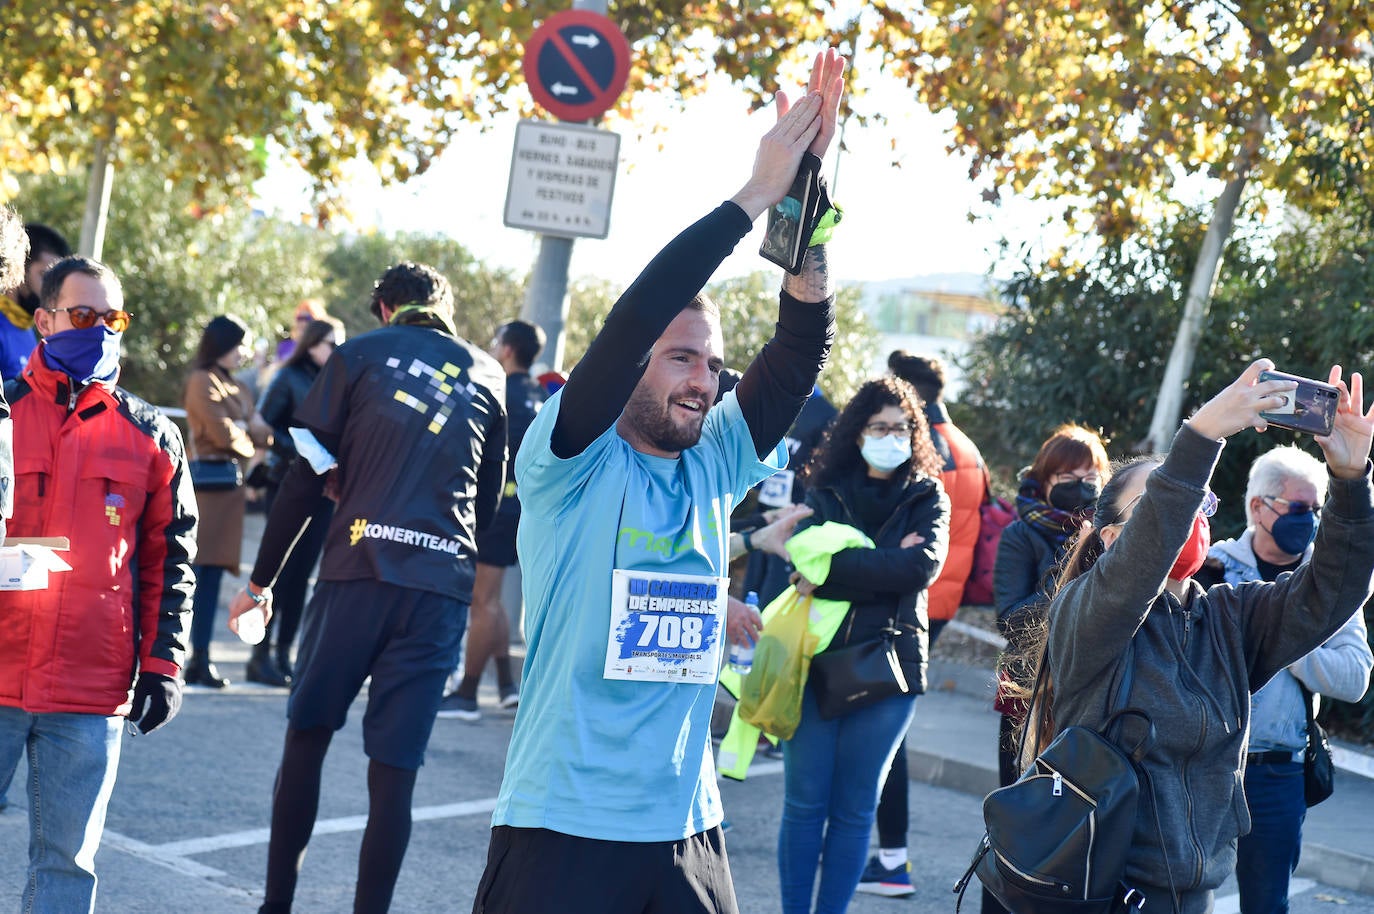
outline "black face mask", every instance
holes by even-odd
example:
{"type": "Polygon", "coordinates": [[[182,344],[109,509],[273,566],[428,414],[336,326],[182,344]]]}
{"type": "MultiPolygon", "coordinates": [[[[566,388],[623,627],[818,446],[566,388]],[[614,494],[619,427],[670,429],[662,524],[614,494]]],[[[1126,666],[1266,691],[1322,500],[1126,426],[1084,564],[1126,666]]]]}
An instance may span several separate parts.
{"type": "Polygon", "coordinates": [[[1048,501],[1054,508],[1069,512],[1080,512],[1094,507],[1100,493],[1099,485],[1082,481],[1060,483],[1053,486],[1048,493],[1048,501]]]}

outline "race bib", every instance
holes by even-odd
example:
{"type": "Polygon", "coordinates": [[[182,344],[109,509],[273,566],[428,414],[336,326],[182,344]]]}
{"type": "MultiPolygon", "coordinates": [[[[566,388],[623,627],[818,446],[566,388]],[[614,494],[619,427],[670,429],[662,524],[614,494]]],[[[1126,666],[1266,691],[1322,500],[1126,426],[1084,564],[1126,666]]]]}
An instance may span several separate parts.
{"type": "Polygon", "coordinates": [[[795,477],[795,473],[788,469],[783,469],[764,480],[759,486],[758,499],[759,503],[771,507],[787,507],[793,503],[792,496],[795,477]]]}
{"type": "Polygon", "coordinates": [[[729,579],[708,576],[614,570],[613,574],[610,625],[603,676],[608,679],[702,684],[715,682],[720,665],[729,579]]]}

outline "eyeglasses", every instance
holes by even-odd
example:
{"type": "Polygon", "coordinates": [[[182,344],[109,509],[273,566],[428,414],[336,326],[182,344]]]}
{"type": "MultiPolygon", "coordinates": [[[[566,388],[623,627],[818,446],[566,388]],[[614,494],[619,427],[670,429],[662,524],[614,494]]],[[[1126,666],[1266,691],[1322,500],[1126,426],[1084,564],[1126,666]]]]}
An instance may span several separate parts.
{"type": "Polygon", "coordinates": [[[1267,506],[1277,514],[1301,515],[1311,513],[1319,516],[1322,509],[1320,504],[1285,499],[1277,496],[1260,496],[1267,506]],[[1282,512],[1274,508],[1273,502],[1280,502],[1287,506],[1282,512]]]}
{"type": "Polygon", "coordinates": [[[94,326],[99,321],[103,322],[108,328],[115,332],[123,332],[130,324],[132,316],[129,312],[122,310],[111,310],[103,312],[98,312],[92,307],[83,305],[67,308],[54,308],[44,309],[51,313],[66,312],[74,329],[88,329],[94,326]]]}
{"type": "MultiPolygon", "coordinates": [[[[1209,518],[1215,515],[1219,504],[1219,498],[1209,489],[1204,491],[1204,501],[1197,513],[1209,518]]],[[[1120,514],[1127,515],[1129,511],[1145,494],[1143,489],[1121,509],[1120,514]]],[[[1105,526],[1120,526],[1127,522],[1123,520],[1105,526]]]]}
{"type": "Polygon", "coordinates": [[[912,426],[907,423],[902,423],[890,425],[882,422],[868,423],[864,428],[866,432],[872,436],[883,437],[890,435],[906,435],[911,432],[912,426]]]}
{"type": "Polygon", "coordinates": [[[1082,476],[1069,472],[1063,472],[1054,475],[1050,480],[1052,484],[1072,483],[1076,482],[1083,483],[1090,485],[1098,485],[1101,481],[1100,476],[1096,473],[1090,473],[1082,476]]]}

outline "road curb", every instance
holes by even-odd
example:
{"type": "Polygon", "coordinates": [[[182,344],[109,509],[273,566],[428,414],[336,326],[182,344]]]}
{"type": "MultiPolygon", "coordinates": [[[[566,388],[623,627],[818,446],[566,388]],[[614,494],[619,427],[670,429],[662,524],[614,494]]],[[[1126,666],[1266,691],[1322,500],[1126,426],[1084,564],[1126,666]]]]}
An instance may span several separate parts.
{"type": "MultiPolygon", "coordinates": [[[[976,796],[984,796],[999,786],[995,764],[979,764],[950,758],[928,747],[909,745],[907,751],[909,776],[911,780],[976,796]]],[[[1374,858],[1311,842],[1304,842],[1296,875],[1314,879],[1332,887],[1374,895],[1374,858]]],[[[927,672],[928,690],[932,692],[953,692],[967,696],[991,699],[995,689],[995,676],[993,672],[949,661],[931,660],[927,672]]]]}

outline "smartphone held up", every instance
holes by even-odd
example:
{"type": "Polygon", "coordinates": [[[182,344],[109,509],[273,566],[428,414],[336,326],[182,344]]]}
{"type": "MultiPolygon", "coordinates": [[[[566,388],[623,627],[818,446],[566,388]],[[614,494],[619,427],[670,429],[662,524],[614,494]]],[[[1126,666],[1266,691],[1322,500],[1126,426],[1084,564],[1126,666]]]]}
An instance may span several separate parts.
{"type": "Polygon", "coordinates": [[[1271,425],[1317,436],[1327,436],[1332,433],[1339,401],[1339,390],[1331,384],[1277,371],[1262,371],[1259,377],[1259,381],[1280,380],[1296,382],[1298,388],[1283,393],[1286,403],[1276,410],[1261,412],[1261,417],[1271,425]]]}

